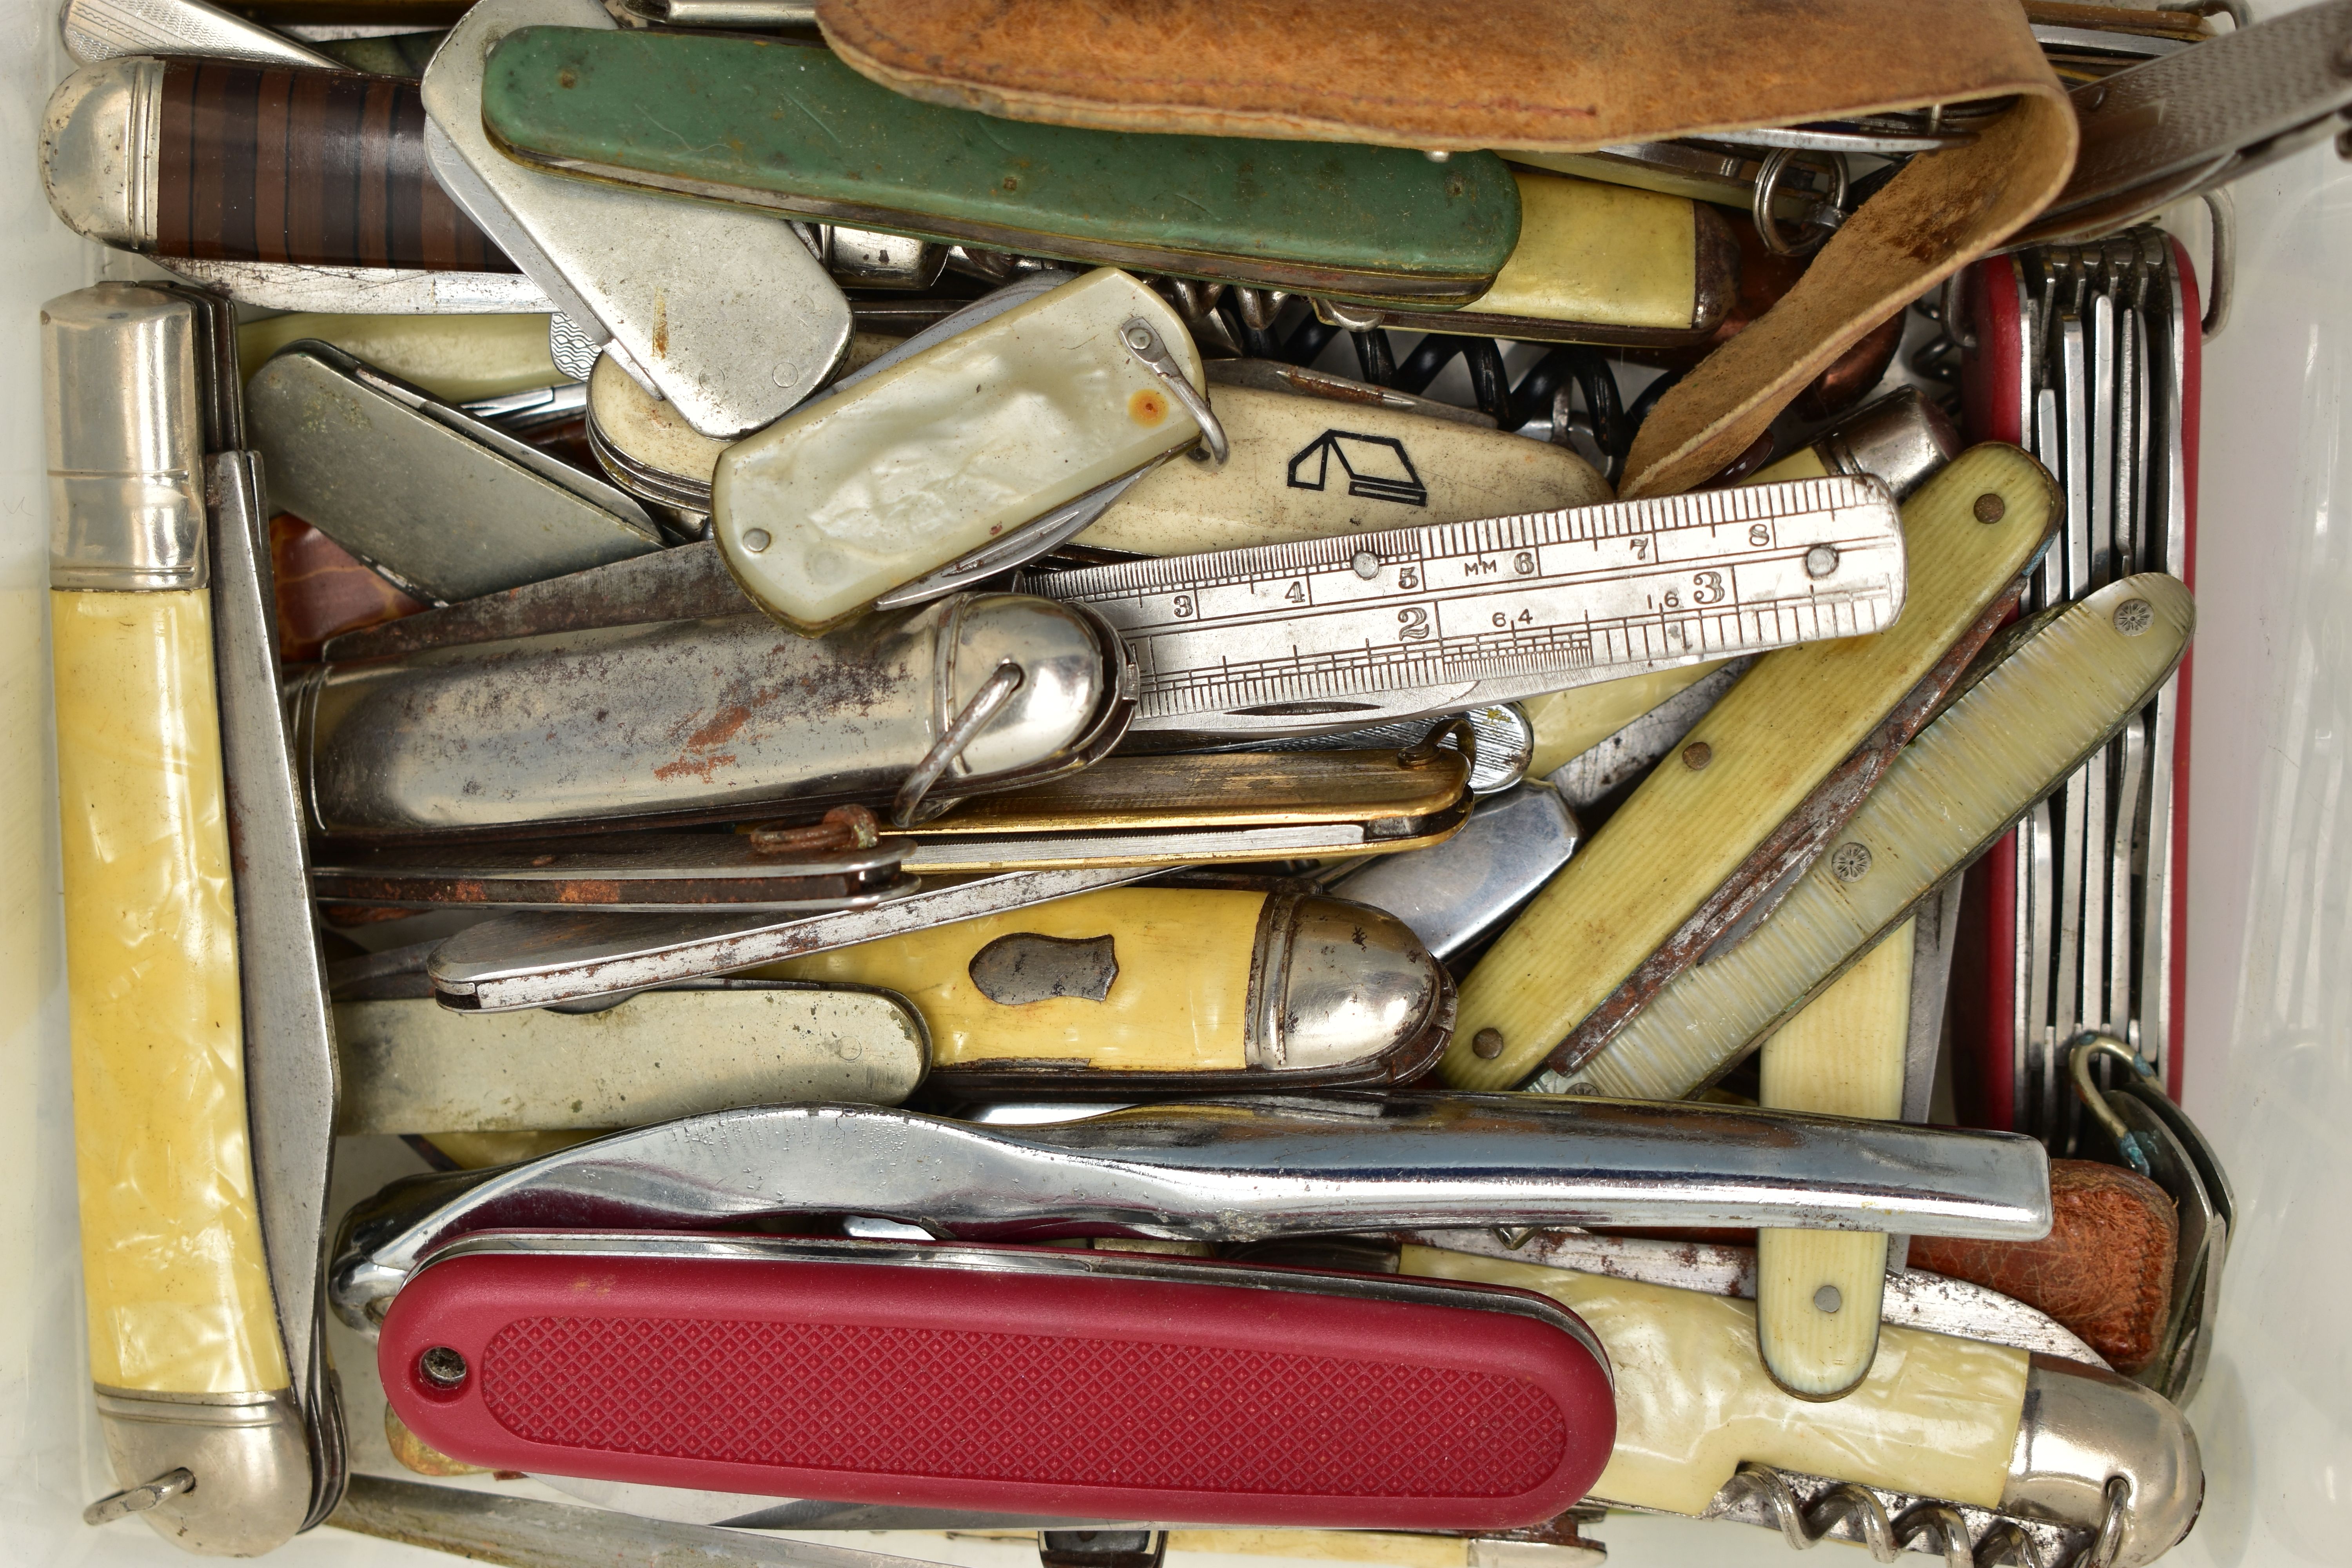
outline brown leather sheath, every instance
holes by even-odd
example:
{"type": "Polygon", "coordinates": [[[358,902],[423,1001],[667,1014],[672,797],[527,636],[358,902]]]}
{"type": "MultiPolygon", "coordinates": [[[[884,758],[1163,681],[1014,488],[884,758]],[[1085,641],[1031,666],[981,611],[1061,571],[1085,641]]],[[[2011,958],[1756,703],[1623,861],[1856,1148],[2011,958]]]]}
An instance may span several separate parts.
{"type": "Polygon", "coordinates": [[[2158,1352],[2169,1310],[2178,1248],[2178,1224],[2173,1203],[2158,1184],[2126,1169],[2087,1161],[2055,1159],[2050,1162],[2053,1226],[2046,1239],[2027,1243],[1914,1237],[1908,1266],[1981,1284],[2034,1307],[2070,1329],[2126,1375],[2144,1367],[2158,1352]]]}
{"type": "Polygon", "coordinates": [[[2071,170],[2078,133],[2073,111],[2052,78],[2049,93],[2021,92],[2016,103],[1969,146],[1918,156],[1839,228],[1787,295],[1663,396],[1636,436],[1619,492],[1625,499],[1675,493],[1707,479],[1741,452],[1822,371],[1914,300],[2020,228],[2058,194],[2071,170]]]}
{"type": "Polygon", "coordinates": [[[1736,0],[1435,0],[1406,10],[1391,0],[818,0],[818,23],[836,52],[861,73],[908,96],[1013,118],[1124,131],[1339,141],[1422,148],[1570,151],[2013,96],[2017,103],[1967,147],[1921,155],[1844,225],[1787,298],[1662,398],[1635,440],[1620,490],[1627,498],[1682,491],[1736,459],[1809,382],[1906,304],[2020,227],[2063,189],[2075,154],[2075,117],[2015,0],[1801,0],[1768,5],[1736,0]],[[1887,30],[1899,12],[1899,47],[1887,30]]]}
{"type": "Polygon", "coordinates": [[[1897,40],[1889,36],[1889,0],[1811,0],[1771,5],[1739,0],[1436,0],[1407,7],[1392,0],[818,0],[818,22],[828,42],[855,69],[908,96],[1008,117],[1111,130],[1350,142],[1427,149],[1518,148],[1564,152],[1745,127],[1777,125],[2056,88],[2017,0],[1904,0],[1897,40]]]}

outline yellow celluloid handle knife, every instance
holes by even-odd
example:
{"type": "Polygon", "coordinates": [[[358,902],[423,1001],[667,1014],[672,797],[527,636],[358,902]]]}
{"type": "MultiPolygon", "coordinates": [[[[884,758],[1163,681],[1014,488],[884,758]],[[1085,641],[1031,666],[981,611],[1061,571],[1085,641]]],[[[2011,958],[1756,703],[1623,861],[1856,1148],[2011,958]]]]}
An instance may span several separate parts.
{"type": "Polygon", "coordinates": [[[304,1433],[277,1320],[257,1203],[247,1124],[242,1012],[207,574],[204,450],[197,382],[206,328],[195,305],[167,289],[104,283],[50,301],[42,311],[52,525],[50,604],[63,856],[66,955],[89,1361],[110,1454],[124,1492],[94,1507],[142,1511],[162,1534],[199,1553],[254,1554],[284,1542],[301,1523],[311,1497],[304,1433]]]}
{"type": "Polygon", "coordinates": [[[1662,764],[1507,930],[1463,983],[1457,1031],[1440,1068],[1449,1088],[1486,1090],[1516,1087],[1670,937],[1982,617],[2043,544],[2053,511],[2053,484],[2041,466],[2017,448],[1986,444],[1960,456],[1916,493],[1903,510],[1909,597],[1894,626],[1874,636],[1817,643],[1768,655],[1692,730],[1679,756],[1662,764]]]}

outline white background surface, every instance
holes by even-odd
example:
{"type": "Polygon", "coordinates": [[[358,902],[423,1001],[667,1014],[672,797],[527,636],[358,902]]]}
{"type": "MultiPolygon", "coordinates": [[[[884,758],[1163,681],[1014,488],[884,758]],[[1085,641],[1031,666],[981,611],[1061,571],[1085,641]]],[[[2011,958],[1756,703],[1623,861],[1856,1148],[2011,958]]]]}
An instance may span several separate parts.
{"type": "MultiPolygon", "coordinates": [[[[2352,479],[2344,463],[2352,347],[2352,172],[2325,143],[2235,186],[2242,237],[2233,316],[2206,353],[2193,722],[2186,1101],[2232,1173],[2239,1211],[2212,1371],[2189,1413],[2204,1445],[2209,1483],[2203,1520],[2169,1562],[2202,1565],[2352,1563],[2352,1253],[2343,1237],[2352,1185],[2352,825],[2346,817],[2347,742],[2352,734],[2352,479]]],[[[51,0],[0,0],[0,1563],[165,1563],[187,1561],[135,1521],[86,1530],[78,1510],[110,1487],[88,1394],[78,1265],[44,588],[47,560],[37,305],[97,277],[98,256],[47,213],[31,155],[42,101],[68,63],[56,44],[51,0]]],[[[1614,1518],[1598,1530],[1616,1564],[1781,1564],[1788,1550],[1774,1533],[1728,1525],[1614,1518]]],[[[446,1563],[455,1560],[321,1529],[274,1555],[287,1566],[446,1563]]],[[[1027,1549],[970,1542],[937,1554],[996,1568],[1034,1563],[1027,1549]]],[[[1195,1568],[1266,1560],[1193,1557],[1195,1568]]]]}

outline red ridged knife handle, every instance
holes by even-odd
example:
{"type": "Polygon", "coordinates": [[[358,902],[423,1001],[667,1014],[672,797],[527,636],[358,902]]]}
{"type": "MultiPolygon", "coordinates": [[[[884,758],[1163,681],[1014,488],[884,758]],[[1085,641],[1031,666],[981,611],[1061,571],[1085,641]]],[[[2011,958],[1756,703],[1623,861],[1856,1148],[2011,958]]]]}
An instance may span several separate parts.
{"type": "Polygon", "coordinates": [[[604,1255],[576,1235],[568,1252],[502,1251],[499,1237],[477,1237],[428,1261],[399,1291],[383,1326],[378,1363],[392,1406],[419,1438],[454,1458],[496,1468],[735,1492],[959,1510],[1234,1524],[1478,1530],[1524,1526],[1554,1517],[1582,1497],[1607,1461],[1615,1431],[1610,1373],[1588,1331],[1556,1304],[1516,1290],[1160,1260],[1104,1264],[1108,1255],[968,1247],[857,1250],[824,1243],[814,1256],[761,1256],[758,1242],[683,1242],[679,1256],[604,1255]]]}

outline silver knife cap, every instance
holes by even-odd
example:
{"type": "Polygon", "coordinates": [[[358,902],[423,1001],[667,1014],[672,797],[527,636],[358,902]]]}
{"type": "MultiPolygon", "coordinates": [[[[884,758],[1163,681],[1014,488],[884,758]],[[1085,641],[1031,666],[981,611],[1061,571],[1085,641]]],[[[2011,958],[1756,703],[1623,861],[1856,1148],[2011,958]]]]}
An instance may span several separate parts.
{"type": "Polygon", "coordinates": [[[2138,1568],[2159,1558],[2188,1533],[2200,1510],[2206,1485],[2197,1437],[2179,1410],[2157,1393],[2113,1373],[2047,1355],[2032,1356],[2018,1436],[2000,1505],[2002,1511],[2087,1526],[2101,1523],[2109,1507],[2108,1488],[2120,1480],[2121,1539],[2113,1561],[2118,1568],[2138,1568]]]}
{"type": "Polygon", "coordinates": [[[47,100],[38,142],[38,161],[47,198],[61,221],[78,233],[104,244],[131,250],[148,250],[156,240],[161,107],[164,64],[157,58],[123,56],[84,66],[58,85],[47,100]]]}
{"type": "Polygon", "coordinates": [[[198,387],[201,324],[194,303],[165,289],[129,283],[102,283],[47,301],[41,315],[51,543],[50,582],[58,589],[126,591],[198,588],[207,582],[202,411],[198,387]]]}

